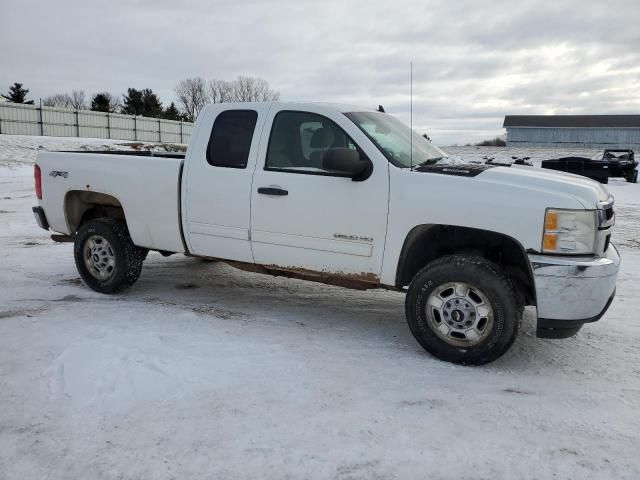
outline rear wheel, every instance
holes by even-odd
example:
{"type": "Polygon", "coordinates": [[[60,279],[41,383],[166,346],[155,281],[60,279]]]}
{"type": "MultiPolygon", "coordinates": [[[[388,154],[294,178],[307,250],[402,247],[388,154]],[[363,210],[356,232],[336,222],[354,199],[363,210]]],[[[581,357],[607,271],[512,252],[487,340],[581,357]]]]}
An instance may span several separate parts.
{"type": "Polygon", "coordinates": [[[523,308],[520,298],[508,277],[497,265],[481,257],[460,255],[450,255],[431,262],[418,273],[410,285],[406,300],[406,314],[411,331],[418,342],[430,353],[439,359],[460,364],[477,365],[488,363],[500,357],[510,348],[518,332],[522,316],[523,308]]]}
{"type": "Polygon", "coordinates": [[[635,170],[627,176],[626,180],[631,183],[637,183],[638,181],[638,170],[635,170]]]}
{"type": "Polygon", "coordinates": [[[134,245],[130,237],[126,224],[122,221],[106,217],[88,221],[80,227],[76,235],[74,245],[74,254],[76,266],[84,282],[93,290],[103,293],[116,293],[124,290],[134,284],[141,274],[143,262],[148,252],[147,250],[134,245]]]}

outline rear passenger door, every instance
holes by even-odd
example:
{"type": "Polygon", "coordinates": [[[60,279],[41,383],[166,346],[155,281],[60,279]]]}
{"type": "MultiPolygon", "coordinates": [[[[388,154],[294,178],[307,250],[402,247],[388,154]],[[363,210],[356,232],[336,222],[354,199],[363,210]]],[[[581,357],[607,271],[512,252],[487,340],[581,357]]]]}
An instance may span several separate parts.
{"type": "Polygon", "coordinates": [[[211,108],[202,113],[207,117],[201,120],[185,163],[186,186],[183,190],[183,211],[185,234],[190,252],[197,255],[248,262],[254,262],[249,240],[250,230],[250,205],[252,176],[255,168],[261,130],[270,106],[263,104],[248,104],[240,109],[211,108]]]}

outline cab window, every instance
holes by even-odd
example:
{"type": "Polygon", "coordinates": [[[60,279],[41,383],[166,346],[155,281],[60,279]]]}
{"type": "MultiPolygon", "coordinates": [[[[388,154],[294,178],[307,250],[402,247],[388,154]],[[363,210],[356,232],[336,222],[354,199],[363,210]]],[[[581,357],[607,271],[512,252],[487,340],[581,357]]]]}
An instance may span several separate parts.
{"type": "Polygon", "coordinates": [[[250,110],[228,110],[219,114],[214,122],[206,153],[207,162],[212,166],[245,169],[247,164],[252,140],[258,115],[256,111],[250,110]]]}
{"type": "Polygon", "coordinates": [[[341,147],[359,150],[355,143],[350,138],[336,123],[329,119],[320,115],[308,112],[290,111],[282,111],[277,114],[273,122],[266,159],[265,170],[284,170],[299,173],[306,173],[331,174],[323,166],[323,156],[329,149],[341,147]]]}

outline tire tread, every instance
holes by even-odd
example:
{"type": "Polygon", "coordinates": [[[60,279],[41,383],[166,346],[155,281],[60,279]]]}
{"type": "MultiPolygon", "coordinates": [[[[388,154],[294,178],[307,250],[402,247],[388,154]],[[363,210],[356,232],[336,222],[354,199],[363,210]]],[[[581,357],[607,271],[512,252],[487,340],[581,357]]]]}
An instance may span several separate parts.
{"type": "Polygon", "coordinates": [[[441,257],[429,263],[418,272],[410,283],[406,299],[406,315],[411,331],[416,339],[429,353],[443,360],[466,365],[480,365],[492,362],[504,354],[514,342],[520,328],[524,306],[522,299],[516,288],[505,272],[496,264],[482,257],[471,255],[455,254],[441,257]],[[488,274],[497,281],[507,303],[505,310],[510,311],[515,318],[507,318],[512,324],[510,333],[505,338],[499,337],[495,343],[495,348],[491,348],[485,351],[478,346],[467,349],[448,346],[431,331],[427,337],[417,326],[417,314],[422,305],[416,305],[417,296],[423,289],[426,282],[433,272],[437,273],[443,270],[450,270],[454,268],[454,272],[469,268],[478,269],[488,274]]]}
{"type": "Polygon", "coordinates": [[[77,268],[86,284],[92,289],[102,293],[119,293],[131,287],[137,281],[141,274],[143,263],[149,250],[134,245],[125,222],[111,217],[101,217],[89,221],[82,225],[78,230],[76,237],[82,238],[85,231],[91,228],[101,229],[105,227],[115,236],[120,248],[123,252],[124,268],[124,274],[120,280],[110,285],[106,285],[93,278],[87,271],[81,256],[83,245],[74,245],[74,253],[77,268]]]}

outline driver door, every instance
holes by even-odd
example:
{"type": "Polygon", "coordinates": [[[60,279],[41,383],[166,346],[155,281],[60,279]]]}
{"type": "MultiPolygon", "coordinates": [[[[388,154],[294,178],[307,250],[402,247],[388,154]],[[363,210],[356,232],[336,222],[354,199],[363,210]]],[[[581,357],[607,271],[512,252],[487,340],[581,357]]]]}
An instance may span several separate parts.
{"type": "Polygon", "coordinates": [[[285,269],[301,269],[376,281],[380,275],[386,230],[388,203],[388,162],[382,162],[364,135],[347,118],[331,109],[316,108],[306,105],[304,109],[273,110],[266,119],[265,138],[262,139],[251,194],[251,242],[255,263],[275,266],[285,269]],[[358,182],[323,168],[323,154],[333,148],[349,148],[358,150],[375,162],[368,178],[358,182]]]}

